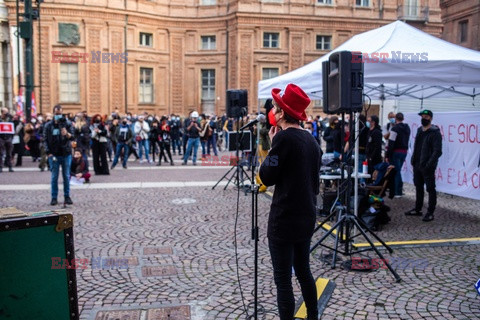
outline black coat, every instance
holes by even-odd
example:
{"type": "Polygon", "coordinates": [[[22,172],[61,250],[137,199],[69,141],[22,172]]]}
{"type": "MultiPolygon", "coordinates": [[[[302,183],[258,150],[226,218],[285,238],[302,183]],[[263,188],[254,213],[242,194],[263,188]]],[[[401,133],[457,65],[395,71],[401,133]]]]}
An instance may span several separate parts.
{"type": "Polygon", "coordinates": [[[374,166],[382,161],[382,140],[383,136],[380,127],[376,126],[373,130],[369,130],[368,140],[366,150],[366,154],[368,162],[370,166],[374,166]]]}
{"type": "Polygon", "coordinates": [[[412,166],[417,167],[425,171],[434,171],[438,164],[438,160],[442,154],[442,138],[441,133],[438,127],[433,124],[428,130],[424,131],[422,127],[419,128],[416,135],[413,153],[411,160],[412,166]]]}
{"type": "Polygon", "coordinates": [[[275,189],[270,210],[267,235],[273,241],[289,243],[294,243],[309,240],[313,234],[316,218],[316,196],[319,192],[319,174],[321,163],[321,152],[318,144],[310,133],[302,129],[289,128],[276,134],[272,142],[272,148],[260,168],[260,177],[264,185],[269,186],[275,185],[275,189]]]}
{"type": "Polygon", "coordinates": [[[71,155],[71,140],[74,140],[74,129],[69,120],[65,119],[61,121],[50,120],[45,126],[43,135],[45,140],[45,144],[46,154],[52,154],[55,156],[64,156],[71,155]],[[67,136],[61,136],[61,128],[65,128],[71,135],[70,139],[67,138],[67,136]]]}
{"type": "Polygon", "coordinates": [[[324,141],[325,139],[326,145],[326,153],[333,153],[334,149],[334,140],[333,131],[334,129],[330,126],[328,126],[325,130],[323,136],[324,141]]]}
{"type": "Polygon", "coordinates": [[[402,123],[398,123],[391,129],[390,133],[386,155],[386,158],[391,159],[395,150],[408,150],[409,139],[411,133],[410,128],[408,124],[402,123]]]}

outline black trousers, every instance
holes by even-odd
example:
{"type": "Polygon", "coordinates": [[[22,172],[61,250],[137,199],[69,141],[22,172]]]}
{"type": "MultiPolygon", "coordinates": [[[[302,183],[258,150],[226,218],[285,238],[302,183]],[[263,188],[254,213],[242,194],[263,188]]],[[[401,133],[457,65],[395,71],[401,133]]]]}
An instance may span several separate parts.
{"type": "Polygon", "coordinates": [[[414,184],[416,188],[416,198],[415,211],[421,211],[423,206],[424,198],[424,185],[426,185],[426,189],[429,194],[428,199],[428,207],[427,212],[432,214],[434,213],[437,201],[437,197],[435,181],[434,170],[423,171],[416,167],[415,166],[413,170],[414,176],[414,184]]]}
{"type": "Polygon", "coordinates": [[[100,175],[104,174],[108,175],[109,171],[107,159],[107,143],[105,142],[100,142],[96,140],[92,141],[92,149],[93,165],[95,173],[95,174],[100,175]]]}
{"type": "Polygon", "coordinates": [[[168,143],[160,142],[160,150],[159,159],[159,163],[161,163],[162,159],[162,155],[165,160],[165,162],[167,162],[167,158],[166,155],[168,155],[168,159],[169,157],[171,163],[173,162],[172,157],[170,150],[170,143],[168,143]]]}
{"type": "Polygon", "coordinates": [[[294,316],[295,306],[295,302],[292,285],[292,265],[294,268],[295,274],[299,282],[304,300],[306,305],[308,315],[308,319],[318,319],[317,294],[315,282],[310,270],[309,260],[310,254],[310,240],[295,244],[285,243],[279,243],[269,239],[269,246],[272,262],[274,274],[274,279],[277,289],[277,302],[279,314],[281,320],[292,320],[294,316]]]}

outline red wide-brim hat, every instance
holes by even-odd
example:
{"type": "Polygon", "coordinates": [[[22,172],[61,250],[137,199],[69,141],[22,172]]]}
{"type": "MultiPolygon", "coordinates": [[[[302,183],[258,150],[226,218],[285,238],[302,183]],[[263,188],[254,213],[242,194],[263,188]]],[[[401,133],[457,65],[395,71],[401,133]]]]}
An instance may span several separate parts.
{"type": "Polygon", "coordinates": [[[273,98],[281,109],[285,111],[288,115],[299,121],[303,121],[307,120],[307,116],[305,112],[306,108],[310,105],[311,101],[307,95],[301,88],[294,84],[288,84],[285,89],[283,96],[280,96],[281,89],[277,88],[273,88],[271,92],[273,98]]]}

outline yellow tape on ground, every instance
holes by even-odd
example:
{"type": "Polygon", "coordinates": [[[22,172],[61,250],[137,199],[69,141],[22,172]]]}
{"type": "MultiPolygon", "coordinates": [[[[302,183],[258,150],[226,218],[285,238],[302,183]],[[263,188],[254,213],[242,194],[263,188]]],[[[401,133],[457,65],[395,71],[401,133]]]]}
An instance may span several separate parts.
{"type": "MultiPolygon", "coordinates": [[[[461,238],[443,239],[421,240],[415,240],[397,241],[385,242],[388,246],[395,245],[416,245],[435,244],[439,244],[453,242],[463,242],[480,241],[480,237],[475,237],[471,238],[461,238]]],[[[358,248],[371,246],[369,243],[354,243],[353,246],[358,248]]],[[[329,231],[332,227],[326,223],[321,227],[327,231],[329,231]]],[[[382,244],[378,242],[374,242],[374,246],[381,246],[382,244]]],[[[333,230],[332,234],[336,235],[337,230],[333,230]]],[[[345,239],[345,236],[342,238],[345,239]]]]}
{"type": "MultiPolygon", "coordinates": [[[[332,227],[326,223],[324,223],[322,227],[324,229],[327,231],[329,231],[332,227]]],[[[337,233],[337,230],[333,230],[332,233],[334,235],[338,234],[337,233]]],[[[345,235],[343,235],[342,238],[342,240],[345,240],[345,235]]],[[[321,224],[319,221],[317,224],[321,224]]]]}
{"type": "MultiPolygon", "coordinates": [[[[323,278],[318,278],[316,282],[317,294],[317,300],[319,300],[329,282],[329,279],[323,278]]],[[[305,302],[303,302],[295,315],[295,318],[305,319],[307,316],[307,312],[305,302]]]]}
{"type": "MultiPolygon", "coordinates": [[[[388,245],[414,245],[433,244],[437,244],[453,242],[461,242],[480,241],[480,240],[479,236],[475,238],[462,238],[444,239],[422,240],[418,240],[400,241],[384,242],[388,245]]],[[[356,243],[358,244],[353,244],[353,246],[358,247],[367,247],[371,245],[368,243],[356,243]]],[[[382,244],[378,242],[374,242],[375,247],[376,246],[381,246],[382,244]]]]}

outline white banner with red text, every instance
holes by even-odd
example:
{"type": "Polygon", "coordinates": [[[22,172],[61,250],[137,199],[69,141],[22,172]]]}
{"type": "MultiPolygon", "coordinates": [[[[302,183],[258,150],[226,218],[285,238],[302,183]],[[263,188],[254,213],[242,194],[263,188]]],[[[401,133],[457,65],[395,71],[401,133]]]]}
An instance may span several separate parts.
{"type": "MultiPolygon", "coordinates": [[[[434,112],[432,123],[440,128],[442,136],[442,155],[439,160],[439,163],[435,172],[436,186],[436,190],[442,192],[463,197],[480,200],[480,112],[446,112],[438,113],[434,112]]],[[[411,132],[408,154],[404,165],[402,168],[402,175],[403,181],[413,184],[413,171],[410,161],[412,155],[415,138],[418,129],[420,126],[421,117],[416,113],[405,113],[405,122],[410,126],[411,132]]]]}

